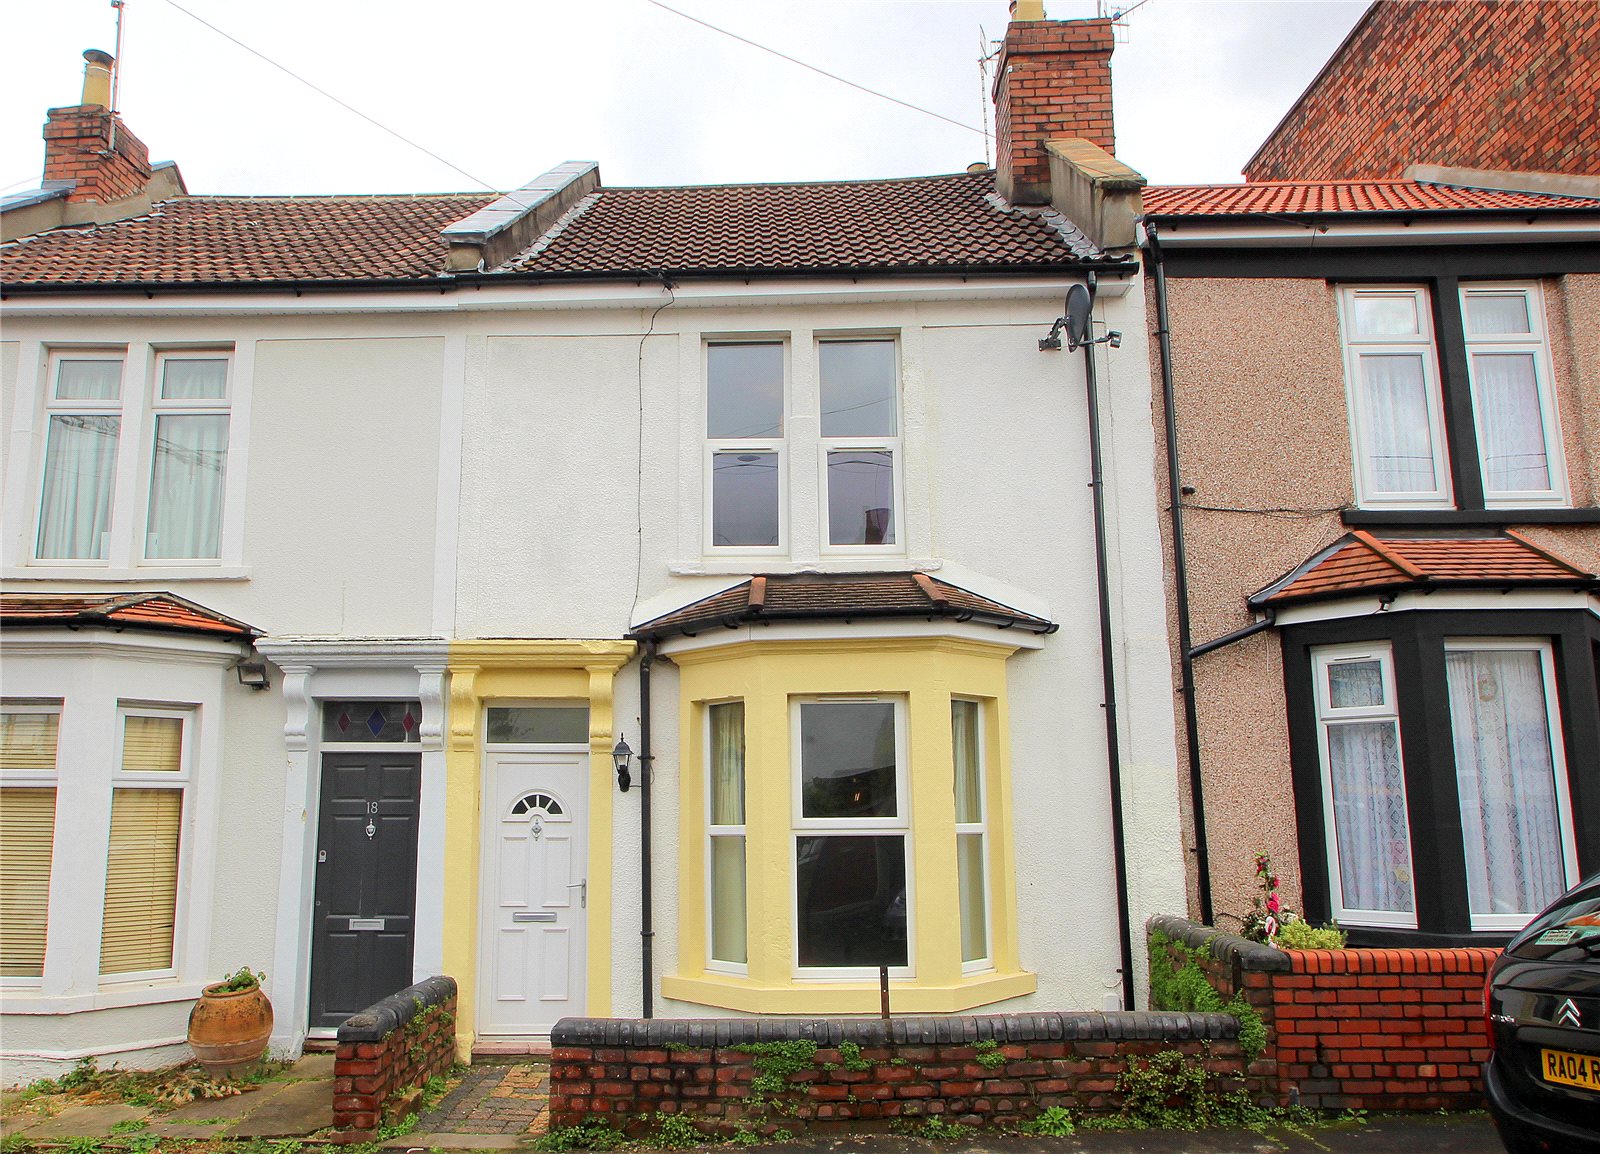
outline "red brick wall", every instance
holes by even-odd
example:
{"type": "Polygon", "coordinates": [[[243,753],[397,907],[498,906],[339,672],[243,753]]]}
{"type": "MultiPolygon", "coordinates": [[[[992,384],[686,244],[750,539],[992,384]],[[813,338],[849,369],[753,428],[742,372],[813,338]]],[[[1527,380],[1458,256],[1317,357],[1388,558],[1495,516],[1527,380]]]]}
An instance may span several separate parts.
{"type": "Polygon", "coordinates": [[[1489,1057],[1480,1001],[1487,974],[1499,952],[1492,949],[1289,951],[1291,973],[1271,975],[1276,1027],[1274,1047],[1283,1093],[1296,1089],[1301,1103],[1309,1107],[1397,1110],[1470,1109],[1482,1107],[1481,1066],[1489,1057]]]}
{"type": "Polygon", "coordinates": [[[1600,175],[1600,4],[1585,0],[1380,0],[1358,25],[1351,37],[1244,169],[1248,181],[1398,177],[1410,163],[1600,175]]]}
{"type": "Polygon", "coordinates": [[[1003,196],[1017,203],[1044,203],[1049,201],[1049,161],[1043,142],[1057,138],[1084,138],[1114,154],[1110,61],[1114,44],[1111,20],[1011,22],[1000,56],[993,94],[996,108],[997,179],[1003,196]]]}
{"type": "Polygon", "coordinates": [[[146,146],[104,107],[93,104],[49,109],[43,135],[46,147],[44,180],[71,180],[76,183],[67,200],[109,202],[135,195],[146,187],[152,174],[146,146]],[[111,137],[115,122],[115,142],[111,137]]]}
{"type": "MultiPolygon", "coordinates": [[[[1276,950],[1178,918],[1154,917],[1148,928],[1186,946],[1224,1003],[1241,989],[1268,1029],[1267,1049],[1248,1072],[1268,1086],[1280,1104],[1299,1103],[1313,1109],[1431,1110],[1482,1108],[1482,1067],[1489,1056],[1480,1003],[1484,983],[1499,951],[1485,948],[1415,949],[1276,950]]],[[[1184,959],[1171,949],[1166,960],[1175,966],[1184,959]]],[[[1161,955],[1152,953],[1152,965],[1161,963],[1161,955]]]]}
{"type": "Polygon", "coordinates": [[[444,1073],[454,1063],[456,994],[453,982],[444,990],[413,994],[429,984],[449,980],[436,978],[409,989],[348,1020],[339,1032],[334,1068],[333,1111],[335,1129],[366,1134],[386,1123],[396,1122],[412,1109],[418,1095],[408,1092],[419,1089],[430,1077],[444,1073]],[[364,1028],[371,1024],[365,1018],[379,1023],[379,1029],[364,1028]]]}
{"type": "Polygon", "coordinates": [[[1222,1088],[1243,1086],[1259,1097],[1271,1091],[1260,1079],[1244,1079],[1234,1019],[1225,1015],[1084,1013],[896,1020],[889,1034],[877,1022],[841,1020],[806,1022],[737,1019],[708,1022],[569,1019],[558,1025],[552,1040],[550,1124],[564,1127],[596,1114],[637,1135],[649,1128],[654,1113],[688,1115],[706,1131],[790,1129],[934,1116],[971,1125],[1023,1120],[1050,1106],[1107,1112],[1121,1105],[1115,1087],[1130,1058],[1178,1049],[1223,1079],[1222,1088]],[[824,1038],[809,1067],[789,1076],[777,1110],[751,1104],[756,1057],[737,1048],[740,1038],[772,1040],[778,1034],[824,1038]],[[854,1034],[860,1037],[860,1069],[848,1069],[837,1043],[854,1034]],[[692,1045],[662,1041],[676,1036],[715,1040],[717,1044],[692,1045]],[[973,1035],[980,1029],[989,1037],[998,1045],[980,1047],[973,1035]],[[574,1044],[590,1026],[589,1044],[574,1044]]]}

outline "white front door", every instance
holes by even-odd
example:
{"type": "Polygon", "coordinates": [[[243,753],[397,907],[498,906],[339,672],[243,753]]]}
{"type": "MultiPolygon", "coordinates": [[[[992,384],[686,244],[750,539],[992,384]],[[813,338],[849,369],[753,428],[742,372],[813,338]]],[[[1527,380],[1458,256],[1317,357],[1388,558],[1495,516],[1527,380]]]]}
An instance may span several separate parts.
{"type": "Polygon", "coordinates": [[[560,1017],[584,1014],[588,755],[576,753],[492,753],[487,756],[483,814],[483,839],[479,1034],[490,1035],[544,1035],[560,1017]]]}

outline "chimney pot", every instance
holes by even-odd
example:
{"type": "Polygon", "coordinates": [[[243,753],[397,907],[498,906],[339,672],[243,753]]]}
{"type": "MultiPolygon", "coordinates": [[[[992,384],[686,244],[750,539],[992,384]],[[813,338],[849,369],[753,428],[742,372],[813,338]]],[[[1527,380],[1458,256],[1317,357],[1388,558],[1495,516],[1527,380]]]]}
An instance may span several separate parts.
{"type": "Polygon", "coordinates": [[[111,103],[111,71],[115,61],[113,56],[99,49],[88,49],[83,52],[85,64],[81,104],[109,108],[111,103]]]}
{"type": "Polygon", "coordinates": [[[1041,21],[1046,19],[1042,0],[1012,0],[1010,6],[1011,18],[1013,22],[1041,21]]]}

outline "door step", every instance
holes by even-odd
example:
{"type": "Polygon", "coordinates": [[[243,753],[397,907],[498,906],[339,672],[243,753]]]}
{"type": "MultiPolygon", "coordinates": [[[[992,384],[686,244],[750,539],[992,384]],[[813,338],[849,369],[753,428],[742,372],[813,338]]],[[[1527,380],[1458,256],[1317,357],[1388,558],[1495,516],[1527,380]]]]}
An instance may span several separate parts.
{"type": "Polygon", "coordinates": [[[508,1037],[475,1040],[471,1055],[473,1064],[518,1064],[533,1060],[548,1060],[551,1055],[551,1046],[548,1036],[508,1037]]]}

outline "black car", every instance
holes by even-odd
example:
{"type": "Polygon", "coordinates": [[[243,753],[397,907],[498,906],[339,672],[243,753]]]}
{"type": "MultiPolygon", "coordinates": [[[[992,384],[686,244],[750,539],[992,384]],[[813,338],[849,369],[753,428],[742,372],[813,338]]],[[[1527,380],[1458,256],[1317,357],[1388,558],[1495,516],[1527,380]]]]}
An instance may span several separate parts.
{"type": "Polygon", "coordinates": [[[1502,1139],[1510,1152],[1600,1153],[1600,875],[1594,875],[1563,896],[1510,942],[1491,970],[1484,992],[1485,1023],[1492,1052],[1483,1074],[1487,1101],[1502,1139]]]}

